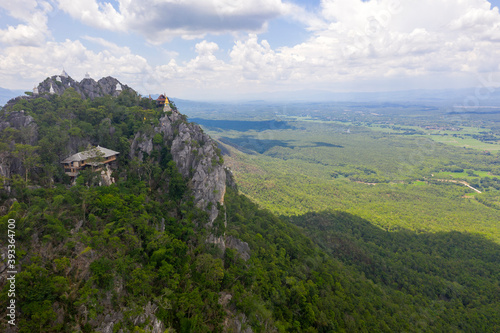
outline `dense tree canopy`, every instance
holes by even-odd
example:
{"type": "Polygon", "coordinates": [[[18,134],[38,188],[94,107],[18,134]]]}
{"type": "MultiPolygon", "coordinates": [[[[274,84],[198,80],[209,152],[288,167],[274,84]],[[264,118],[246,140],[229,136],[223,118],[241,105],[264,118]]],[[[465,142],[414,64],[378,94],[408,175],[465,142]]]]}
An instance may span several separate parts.
{"type": "MultiPolygon", "coordinates": [[[[169,143],[153,135],[153,150],[141,160],[129,158],[131,140],[138,131],[151,132],[162,112],[149,100],[126,91],[116,98],[104,97],[84,101],[69,89],[62,95],[21,100],[8,111],[23,110],[34,118],[37,125],[37,139],[33,142],[34,132],[10,128],[0,133],[2,162],[18,164],[19,168],[7,182],[11,190],[1,190],[0,234],[7,235],[9,218],[16,221],[16,244],[19,272],[16,277],[19,332],[94,332],[106,320],[113,320],[113,331],[144,332],[160,321],[168,332],[219,332],[251,327],[254,332],[493,332],[500,331],[499,312],[500,296],[499,245],[480,237],[454,232],[428,233],[403,230],[388,232],[357,216],[339,212],[300,215],[293,218],[279,217],[260,207],[228,186],[223,206],[218,206],[227,220],[216,220],[221,234],[248,243],[249,260],[235,247],[221,248],[207,241],[210,232],[205,227],[209,214],[194,206],[189,182],[179,173],[171,155],[169,143]],[[86,148],[88,144],[104,146],[120,152],[115,185],[98,187],[92,180],[92,169],[80,175],[72,187],[59,162],[74,148],[86,148]]],[[[0,313],[5,318],[9,291],[4,280],[0,294],[0,313]]],[[[372,169],[357,169],[369,177],[372,169]]],[[[6,240],[1,237],[0,244],[4,247],[6,240]]]]}

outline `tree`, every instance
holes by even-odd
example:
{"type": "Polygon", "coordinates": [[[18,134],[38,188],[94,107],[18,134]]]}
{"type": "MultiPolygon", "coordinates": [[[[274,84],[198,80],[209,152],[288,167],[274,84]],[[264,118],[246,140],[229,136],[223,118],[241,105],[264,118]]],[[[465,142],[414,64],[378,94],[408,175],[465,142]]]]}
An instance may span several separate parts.
{"type": "Polygon", "coordinates": [[[90,157],[86,159],[86,164],[90,164],[92,169],[92,172],[95,172],[97,166],[102,165],[105,160],[104,153],[96,147],[92,147],[88,152],[88,154],[90,157]]]}
{"type": "Polygon", "coordinates": [[[213,258],[210,254],[205,253],[198,256],[195,263],[196,270],[200,275],[201,280],[210,288],[217,289],[224,276],[224,268],[222,260],[213,258]]]}
{"type": "Polygon", "coordinates": [[[100,151],[96,146],[88,151],[88,155],[89,157],[85,160],[86,164],[91,166],[90,169],[86,168],[80,171],[78,178],[83,180],[76,182],[82,185],[93,186],[99,184],[100,170],[102,170],[98,167],[102,166],[105,160],[104,153],[100,151]]]}
{"type": "Polygon", "coordinates": [[[40,156],[36,152],[39,148],[39,146],[33,146],[25,144],[15,144],[14,156],[20,159],[25,169],[25,181],[27,184],[30,170],[36,167],[40,167],[40,156]]]}

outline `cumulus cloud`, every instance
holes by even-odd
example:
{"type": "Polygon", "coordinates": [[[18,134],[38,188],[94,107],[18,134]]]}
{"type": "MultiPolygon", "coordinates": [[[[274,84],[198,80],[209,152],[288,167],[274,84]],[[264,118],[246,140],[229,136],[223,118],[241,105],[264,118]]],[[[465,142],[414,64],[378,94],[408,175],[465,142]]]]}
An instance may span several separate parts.
{"type": "Polygon", "coordinates": [[[0,8],[4,9],[8,14],[10,16],[22,22],[16,26],[9,26],[5,29],[0,30],[0,42],[9,45],[41,45],[49,34],[47,24],[47,13],[53,10],[49,2],[32,0],[21,0],[15,2],[11,1],[7,1],[0,3],[0,8]]]}
{"type": "Polygon", "coordinates": [[[191,93],[200,92],[204,90],[209,94],[217,90],[227,88],[228,78],[232,76],[234,68],[229,64],[218,58],[215,54],[219,50],[219,46],[215,43],[204,40],[194,46],[198,55],[194,58],[186,62],[179,64],[174,59],[170,60],[168,64],[157,66],[153,69],[153,73],[149,73],[150,76],[154,77],[157,83],[168,86],[170,93],[174,93],[181,94],[185,87],[190,87],[191,93]]]}
{"type": "MultiPolygon", "coordinates": [[[[276,75],[277,78],[300,78],[303,83],[329,83],[368,79],[399,77],[413,78],[442,73],[453,75],[457,73],[472,73],[484,71],[499,71],[498,63],[492,60],[500,56],[499,32],[500,16],[497,8],[490,9],[490,3],[485,0],[469,0],[459,1],[447,0],[433,1],[429,0],[413,1],[385,0],[375,1],[347,0],[322,0],[318,20],[311,26],[312,36],[306,41],[300,44],[274,50],[275,73],[286,73],[286,75],[276,75]]],[[[239,53],[245,53],[241,49],[242,44],[236,43],[233,53],[237,48],[239,53]]],[[[246,45],[250,49],[245,52],[254,52],[259,47],[246,45]]],[[[253,62],[257,68],[259,64],[247,56],[247,62],[253,62]]],[[[245,68],[249,70],[253,68],[247,64],[245,68]]]]}
{"type": "Polygon", "coordinates": [[[198,55],[189,61],[180,63],[173,60],[155,69],[159,82],[168,82],[176,93],[184,87],[200,99],[204,91],[207,98],[225,91],[242,92],[260,89],[264,91],[317,88],[337,90],[348,89],[395,89],[402,88],[401,82],[406,82],[407,87],[423,88],[454,84],[457,78],[467,79],[479,72],[499,72],[498,59],[500,55],[500,45],[495,38],[500,16],[496,8],[491,9],[488,2],[481,0],[465,0],[458,3],[450,0],[413,2],[342,0],[324,0],[317,17],[309,27],[312,36],[300,44],[273,49],[269,43],[255,34],[236,40],[229,54],[229,60],[223,61],[217,58],[219,47],[214,42],[202,41],[195,46],[198,55]]]}
{"type": "MultiPolygon", "coordinates": [[[[214,58],[205,64],[203,73],[197,73],[197,80],[219,78],[217,71],[225,70],[232,73],[229,78],[220,77],[219,85],[247,88],[257,83],[263,90],[276,89],[292,89],[312,87],[338,88],[345,84],[352,87],[361,82],[369,82],[368,89],[385,89],[383,81],[391,89],[401,87],[390,83],[408,81],[409,87],[415,81],[421,88],[429,84],[454,84],[457,77],[465,79],[482,72],[499,72],[498,59],[500,55],[500,17],[498,8],[492,8],[487,0],[465,0],[461,1],[447,0],[433,1],[429,0],[413,1],[384,0],[376,1],[346,0],[322,0],[319,12],[308,28],[311,32],[311,37],[300,44],[274,49],[264,40],[260,40],[257,34],[251,34],[245,39],[237,40],[229,54],[231,61],[223,62],[214,58]]],[[[200,58],[186,64],[170,64],[177,74],[182,73],[186,79],[200,58]]]]}
{"type": "Polygon", "coordinates": [[[278,56],[274,50],[272,50],[268,42],[264,40],[259,43],[257,36],[253,34],[245,41],[237,41],[234,46],[230,54],[231,59],[233,64],[243,78],[251,80],[255,80],[259,81],[271,79],[276,79],[280,73],[280,68],[284,65],[282,61],[284,58],[278,56]]]}
{"type": "Polygon", "coordinates": [[[217,34],[238,31],[259,31],[263,29],[267,21],[284,13],[290,7],[279,0],[257,0],[253,1],[233,0],[186,0],[182,1],[174,0],[118,0],[117,9],[110,2],[97,2],[97,0],[58,0],[60,9],[86,24],[94,27],[116,31],[133,31],[144,36],[153,43],[162,43],[180,35],[186,39],[202,37],[208,33],[217,34]]]}
{"type": "MultiPolygon", "coordinates": [[[[37,47],[31,46],[18,46],[5,48],[0,55],[0,82],[11,82],[13,88],[17,89],[30,87],[49,76],[60,73],[64,66],[69,74],[76,80],[81,80],[88,71],[94,79],[110,75],[116,77],[126,84],[141,88],[144,76],[151,72],[151,68],[145,58],[132,53],[126,48],[114,47],[101,52],[90,51],[80,40],[73,41],[67,40],[63,42],[48,42],[42,46],[37,47]]],[[[109,42],[97,38],[91,42],[101,42],[109,47],[109,42]]]]}
{"type": "Polygon", "coordinates": [[[390,88],[401,87],[401,82],[430,82],[434,84],[452,84],[457,77],[485,72],[496,73],[500,71],[498,60],[500,56],[500,16],[498,8],[492,8],[487,0],[422,0],[418,1],[388,0],[322,0],[319,8],[313,12],[280,0],[233,1],[225,0],[119,0],[111,3],[93,0],[58,0],[59,9],[90,26],[113,31],[125,32],[132,31],[155,43],[162,43],[176,36],[181,36],[187,39],[200,38],[192,48],[196,53],[191,59],[180,60],[172,50],[167,51],[158,46],[163,62],[153,65],[129,48],[95,36],[82,36],[81,40],[41,43],[47,35],[47,14],[52,9],[48,3],[32,0],[19,0],[29,15],[23,15],[23,10],[9,4],[2,4],[12,17],[22,20],[20,25],[0,31],[0,41],[9,45],[0,52],[0,79],[5,81],[20,75],[35,79],[59,72],[62,66],[73,69],[73,75],[82,77],[87,70],[94,76],[114,75],[145,93],[167,91],[174,96],[201,97],[225,96],[228,91],[276,90],[312,88],[335,89],[346,87],[384,89],[384,82],[399,82],[390,88]],[[259,35],[269,20],[281,16],[285,16],[301,23],[309,33],[309,37],[298,44],[275,48],[259,35]],[[231,50],[223,51],[207,34],[237,33],[231,50]],[[90,43],[101,46],[101,51],[91,51],[86,46],[90,43]]]}
{"type": "Polygon", "coordinates": [[[131,53],[131,51],[129,47],[123,47],[99,37],[86,36],[82,36],[83,39],[102,46],[104,50],[107,54],[114,54],[118,55],[122,54],[122,55],[131,53]]]}
{"type": "Polygon", "coordinates": [[[126,30],[124,15],[114,8],[111,3],[101,3],[94,0],[58,0],[59,8],[60,9],[66,12],[74,18],[77,19],[86,24],[94,27],[116,31],[122,31],[126,30]]]}

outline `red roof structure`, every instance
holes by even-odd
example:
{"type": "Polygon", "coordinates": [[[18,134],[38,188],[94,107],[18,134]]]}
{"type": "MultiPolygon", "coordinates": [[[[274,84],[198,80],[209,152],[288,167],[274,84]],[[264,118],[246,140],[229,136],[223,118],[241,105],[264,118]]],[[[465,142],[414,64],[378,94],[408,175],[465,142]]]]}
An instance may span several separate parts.
{"type": "Polygon", "coordinates": [[[162,94],[157,98],[156,103],[157,107],[159,107],[164,105],[167,99],[165,95],[163,94],[162,94]]]}

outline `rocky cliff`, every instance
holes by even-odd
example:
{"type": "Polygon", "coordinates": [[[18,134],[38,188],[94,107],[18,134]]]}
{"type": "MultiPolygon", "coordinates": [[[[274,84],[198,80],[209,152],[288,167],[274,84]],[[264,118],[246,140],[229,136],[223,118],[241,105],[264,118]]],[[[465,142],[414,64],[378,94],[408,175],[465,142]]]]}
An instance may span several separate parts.
{"type": "Polygon", "coordinates": [[[124,90],[133,90],[125,85],[123,85],[115,78],[109,76],[96,81],[91,78],[86,78],[79,82],[75,81],[71,77],[62,75],[54,75],[54,76],[47,78],[37,86],[38,94],[51,93],[62,95],[67,88],[74,88],[79,95],[84,99],[89,98],[93,100],[97,97],[101,97],[106,95],[117,96],[124,90]]]}
{"type": "Polygon", "coordinates": [[[47,78],[36,86],[32,94],[28,96],[20,96],[12,99],[7,102],[4,107],[8,109],[17,103],[23,100],[29,100],[43,96],[46,98],[53,94],[62,95],[67,89],[72,88],[84,99],[96,99],[94,98],[110,95],[115,97],[120,95],[122,91],[131,91],[135,93],[133,89],[123,84],[115,78],[109,76],[96,81],[91,78],[85,78],[79,82],[66,75],[55,75],[47,78]]]}
{"type": "MultiPolygon", "coordinates": [[[[197,207],[206,211],[209,215],[208,227],[212,227],[214,222],[219,215],[224,213],[220,209],[223,205],[227,179],[233,179],[229,171],[224,167],[222,157],[216,144],[208,135],[204,133],[199,125],[187,122],[186,117],[175,111],[166,113],[160,119],[159,126],[155,127],[152,133],[137,133],[133,141],[130,154],[132,158],[136,157],[142,160],[144,154],[150,154],[154,148],[153,139],[158,133],[167,144],[179,171],[187,181],[194,197],[194,202],[197,207]]],[[[214,240],[215,243],[224,243],[222,239],[214,240]]]]}
{"type": "MultiPolygon", "coordinates": [[[[232,331],[251,332],[246,326],[246,317],[228,304],[233,294],[225,293],[227,303],[218,302],[224,267],[223,252],[214,250],[214,245],[224,251],[227,245],[229,255],[234,254],[233,264],[250,258],[249,245],[233,236],[225,237],[226,211],[224,200],[227,186],[235,186],[231,173],[223,164],[221,152],[214,141],[196,124],[188,122],[186,116],[179,113],[173,103],[162,110],[149,98],[131,98],[131,104],[123,96],[104,100],[106,108],[98,101],[82,101],[73,94],[63,94],[70,87],[84,98],[92,99],[105,94],[116,96],[122,86],[116,79],[107,78],[97,81],[86,79],[79,83],[66,76],[53,76],[38,85],[38,95],[18,98],[0,111],[0,143],[5,149],[0,149],[0,175],[7,179],[16,174],[26,176],[27,182],[7,183],[12,189],[0,193],[4,201],[0,200],[0,217],[8,216],[19,221],[30,214],[15,244],[27,252],[17,264],[19,285],[40,279],[32,271],[42,272],[46,278],[40,288],[47,291],[45,308],[31,298],[31,291],[25,288],[18,297],[21,310],[20,327],[44,327],[39,331],[57,331],[64,326],[76,331],[117,332],[132,332],[130,328],[139,327],[147,332],[163,332],[172,328],[195,332],[191,322],[211,328],[202,331],[232,331]],[[117,185],[108,187],[78,185],[70,186],[60,161],[88,144],[100,144],[120,152],[116,169],[103,168],[101,185],[112,185],[115,176],[117,185]],[[15,155],[16,144],[35,146],[38,159],[30,165],[29,176],[23,172],[29,165],[15,155]],[[200,315],[183,317],[178,309],[185,305],[200,315]],[[199,299],[204,308],[184,300],[187,294],[199,299]],[[227,323],[222,322],[221,304],[228,317],[227,323]],[[46,314],[47,320],[39,325],[39,314],[46,314]],[[64,281],[60,289],[57,281],[64,281]]],[[[6,251],[0,252],[0,287],[6,284],[6,251]]],[[[80,181],[94,174],[81,172],[80,181]]]]}
{"type": "Polygon", "coordinates": [[[13,128],[22,131],[23,138],[25,143],[33,145],[37,141],[38,135],[38,128],[32,116],[29,115],[22,110],[20,111],[15,111],[5,114],[0,117],[0,131],[4,131],[8,128],[13,128]]]}
{"type": "MultiPolygon", "coordinates": [[[[0,132],[7,133],[9,128],[19,131],[21,138],[18,138],[23,141],[18,143],[33,145],[38,141],[38,127],[34,121],[34,118],[22,110],[20,111],[15,111],[4,114],[0,116],[0,132]]],[[[10,155],[7,148],[13,151],[15,143],[14,138],[9,142],[4,143],[8,146],[0,150],[0,176],[7,180],[13,172],[20,171],[21,165],[19,159],[13,158],[10,155]]]]}

